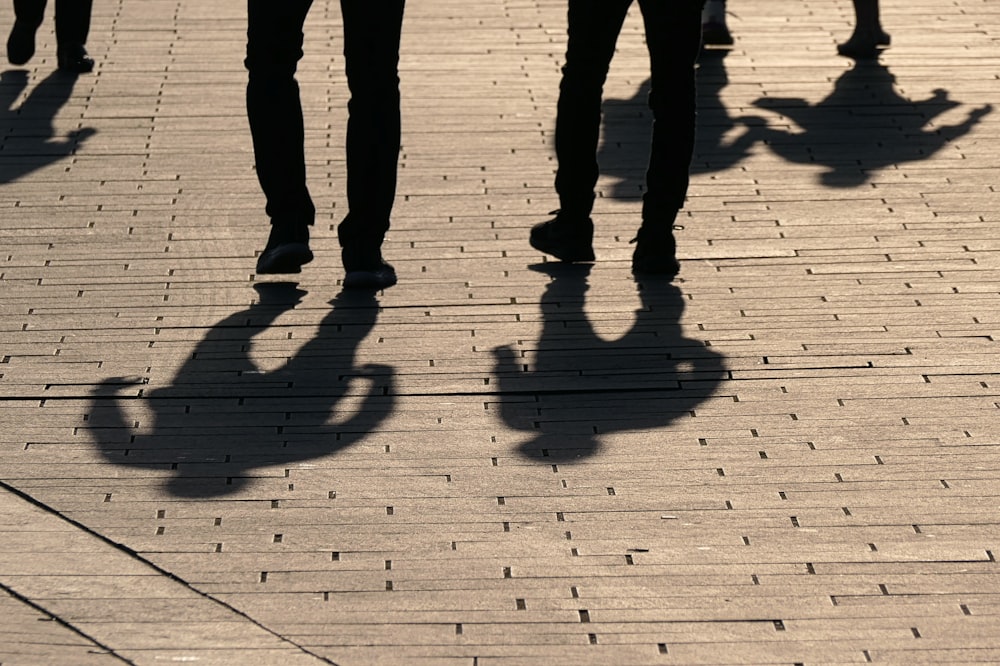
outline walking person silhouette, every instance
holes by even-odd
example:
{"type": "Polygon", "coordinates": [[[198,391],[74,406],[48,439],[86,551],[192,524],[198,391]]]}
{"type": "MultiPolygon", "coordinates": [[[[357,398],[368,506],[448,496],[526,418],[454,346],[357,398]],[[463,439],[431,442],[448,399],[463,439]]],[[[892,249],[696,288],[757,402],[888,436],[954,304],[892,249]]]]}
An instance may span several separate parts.
{"type": "MultiPolygon", "coordinates": [[[[382,259],[381,247],[388,228],[395,194],[401,129],[398,66],[404,0],[341,0],[347,82],[351,95],[346,139],[348,216],[337,226],[345,272],[343,287],[377,289],[394,285],[397,279],[393,267],[382,259]]],[[[309,227],[313,225],[316,211],[307,187],[304,148],[304,120],[298,84],[295,75],[298,61],[303,57],[303,27],[313,0],[248,0],[248,39],[245,65],[248,71],[247,110],[253,142],[257,175],[265,197],[271,229],[267,245],[257,260],[257,274],[296,273],[314,257],[309,245],[309,227]]]]}
{"type": "MultiPolygon", "coordinates": [[[[879,0],[852,0],[855,20],[853,31],[848,40],[837,45],[837,54],[855,59],[866,59],[875,57],[890,44],[891,38],[881,26],[879,0]]],[[[706,0],[702,18],[703,45],[724,47],[734,45],[734,39],[727,24],[726,15],[727,0],[706,0]]]]}
{"type": "MultiPolygon", "coordinates": [[[[674,221],[686,198],[695,133],[695,63],[700,48],[702,0],[638,0],[644,24],[651,65],[651,90],[648,101],[654,120],[640,227],[632,260],[633,273],[674,277],[679,272],[673,228],[674,221]]],[[[596,155],[600,131],[602,93],[619,34],[633,0],[568,0],[568,43],[557,109],[555,146],[558,163],[555,186],[561,204],[555,218],[533,226],[529,242],[534,248],[568,263],[594,261],[592,212],[599,170],[596,155]]]]}
{"type": "MultiPolygon", "coordinates": [[[[93,70],[95,62],[87,53],[85,46],[89,33],[93,0],[55,0],[55,30],[57,42],[57,64],[59,70],[70,73],[87,73],[93,70]]],[[[35,35],[43,20],[47,2],[43,0],[14,0],[13,5],[15,21],[7,41],[7,56],[10,63],[18,66],[26,64],[35,54],[35,35]]]]}

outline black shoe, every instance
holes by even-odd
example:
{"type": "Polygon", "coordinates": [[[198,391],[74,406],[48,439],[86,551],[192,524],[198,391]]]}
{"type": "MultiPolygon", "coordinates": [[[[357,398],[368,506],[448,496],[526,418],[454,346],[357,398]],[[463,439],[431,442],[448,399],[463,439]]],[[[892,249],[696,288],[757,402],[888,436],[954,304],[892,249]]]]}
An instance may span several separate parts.
{"type": "Polygon", "coordinates": [[[734,43],[734,39],[726,24],[715,20],[711,20],[702,25],[702,44],[708,46],[732,46],[734,43]]]}
{"type": "Polygon", "coordinates": [[[35,52],[35,36],[38,26],[31,26],[22,21],[15,21],[7,42],[7,57],[10,63],[18,66],[26,64],[33,56],[35,52]]]}
{"type": "Polygon", "coordinates": [[[556,210],[556,218],[534,225],[531,230],[529,240],[531,246],[540,251],[567,263],[595,261],[595,256],[592,245],[593,233],[593,223],[590,217],[571,217],[556,210]]]}
{"type": "Polygon", "coordinates": [[[95,61],[89,56],[84,46],[77,44],[70,45],[60,45],[57,50],[57,57],[58,69],[64,72],[71,73],[88,73],[94,70],[95,61]]]}
{"type": "Polygon", "coordinates": [[[342,283],[344,288],[353,289],[378,290],[393,286],[398,280],[393,266],[385,262],[379,249],[361,251],[354,248],[343,248],[342,253],[342,258],[346,273],[342,283]]]}
{"type": "Polygon", "coordinates": [[[672,278],[680,272],[680,266],[676,256],[676,242],[670,225],[661,228],[642,226],[639,231],[636,238],[631,241],[636,244],[632,259],[632,272],[636,275],[653,275],[672,278]]]}
{"type": "Polygon", "coordinates": [[[272,224],[271,230],[267,245],[257,260],[256,274],[284,274],[301,272],[301,266],[313,260],[314,256],[309,247],[309,235],[308,226],[304,225],[292,226],[272,224]]]}

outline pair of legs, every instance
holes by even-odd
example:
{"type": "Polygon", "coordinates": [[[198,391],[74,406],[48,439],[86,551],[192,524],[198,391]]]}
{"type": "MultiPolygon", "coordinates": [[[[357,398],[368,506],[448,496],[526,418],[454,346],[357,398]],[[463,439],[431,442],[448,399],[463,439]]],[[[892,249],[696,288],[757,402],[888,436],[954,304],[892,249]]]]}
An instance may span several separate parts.
{"type": "MultiPolygon", "coordinates": [[[[855,16],[855,26],[851,37],[845,42],[838,45],[837,49],[839,54],[854,58],[868,58],[876,56],[879,50],[890,44],[890,37],[883,29],[880,22],[879,0],[852,0],[855,16]]],[[[726,23],[726,0],[707,0],[703,15],[703,36],[705,45],[724,46],[733,44],[733,39],[726,23]]]]}
{"type": "MultiPolygon", "coordinates": [[[[337,229],[347,276],[344,286],[365,286],[362,282],[378,282],[374,286],[388,286],[396,280],[391,267],[382,260],[380,248],[389,225],[396,188],[396,174],[400,143],[400,101],[398,67],[404,0],[341,0],[347,82],[351,94],[346,142],[348,214],[337,229]]],[[[307,187],[304,148],[304,120],[298,84],[295,77],[298,61],[303,57],[303,27],[313,0],[248,0],[248,43],[245,64],[248,70],[247,107],[258,178],[266,199],[266,212],[272,222],[271,238],[258,263],[258,273],[296,272],[313,257],[308,248],[308,227],[314,223],[316,211],[307,187]]]]}
{"type": "MultiPolygon", "coordinates": [[[[702,0],[638,0],[644,23],[651,68],[651,90],[648,102],[654,118],[642,217],[632,269],[638,272],[676,273],[672,225],[685,200],[695,136],[695,62],[699,53],[702,0]],[[644,267],[643,255],[654,255],[653,263],[644,267]]],[[[633,0],[569,0],[568,21],[568,43],[557,110],[555,146],[558,163],[555,186],[561,204],[558,218],[532,230],[532,245],[567,262],[593,260],[591,212],[599,170],[596,156],[600,131],[602,95],[618,36],[633,0]],[[558,236],[577,239],[569,242],[569,251],[560,251],[558,236]]]]}
{"type": "MultiPolygon", "coordinates": [[[[90,28],[92,0],[55,0],[55,30],[57,42],[57,62],[60,69],[77,73],[91,72],[95,62],[88,56],[85,47],[90,28]]],[[[35,34],[43,20],[47,2],[43,0],[14,0],[13,5],[15,17],[15,22],[7,42],[7,50],[8,60],[14,65],[23,65],[33,57],[35,50],[35,34]]]]}

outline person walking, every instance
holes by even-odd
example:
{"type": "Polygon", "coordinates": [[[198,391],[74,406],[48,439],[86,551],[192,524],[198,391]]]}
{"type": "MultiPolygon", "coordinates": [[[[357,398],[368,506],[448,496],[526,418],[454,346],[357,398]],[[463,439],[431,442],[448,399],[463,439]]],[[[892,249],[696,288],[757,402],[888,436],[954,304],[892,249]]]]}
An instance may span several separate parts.
{"type": "MultiPolygon", "coordinates": [[[[77,74],[90,72],[94,69],[95,63],[88,53],[85,47],[90,28],[92,0],[55,0],[55,29],[57,45],[57,66],[59,70],[77,74]]],[[[34,56],[36,48],[35,41],[36,33],[43,20],[47,2],[43,0],[14,0],[13,5],[15,20],[7,42],[7,58],[11,64],[19,66],[26,64],[34,56]]]]}
{"type": "MultiPolygon", "coordinates": [[[[855,59],[875,58],[881,50],[889,46],[891,40],[890,35],[883,30],[880,20],[879,0],[852,0],[855,18],[853,31],[848,40],[837,45],[837,54],[855,59]]],[[[733,45],[734,40],[726,22],[726,0],[707,0],[703,11],[702,22],[703,45],[708,46],[724,47],[733,45]]]]}
{"type": "MultiPolygon", "coordinates": [[[[398,67],[404,0],[341,0],[347,83],[350,91],[346,143],[348,213],[337,229],[345,273],[344,288],[381,289],[396,283],[395,269],[382,258],[381,249],[395,198],[401,129],[398,67]]],[[[245,64],[248,71],[247,108],[258,179],[266,199],[265,211],[271,222],[270,236],[255,268],[258,274],[297,273],[314,258],[309,246],[309,227],[313,225],[316,211],[307,186],[304,147],[304,119],[296,74],[297,64],[303,55],[303,27],[313,0],[248,0],[248,37],[245,64]]]]}
{"type": "MultiPolygon", "coordinates": [[[[672,225],[686,198],[695,134],[695,65],[701,41],[701,16],[703,0],[638,0],[644,24],[651,65],[651,86],[648,100],[654,119],[642,214],[632,259],[632,271],[636,274],[651,274],[674,277],[679,271],[672,225]]],[[[555,181],[560,207],[553,219],[535,225],[530,232],[530,246],[567,263],[594,261],[592,210],[599,171],[596,155],[600,130],[602,94],[619,33],[633,0],[568,0],[568,41],[557,106],[555,147],[558,164],[555,181]]]]}

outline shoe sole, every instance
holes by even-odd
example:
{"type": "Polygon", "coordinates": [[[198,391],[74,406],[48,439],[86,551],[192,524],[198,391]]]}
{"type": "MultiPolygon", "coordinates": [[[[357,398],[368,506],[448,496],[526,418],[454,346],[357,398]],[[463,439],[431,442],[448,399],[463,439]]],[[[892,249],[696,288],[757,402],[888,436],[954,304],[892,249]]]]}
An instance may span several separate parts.
{"type": "Polygon", "coordinates": [[[539,251],[552,256],[566,263],[587,262],[593,262],[596,258],[592,248],[574,253],[560,252],[555,251],[553,247],[545,247],[543,243],[539,242],[534,238],[529,238],[529,244],[535,249],[539,251]]]}
{"type": "Polygon", "coordinates": [[[301,266],[313,260],[314,256],[306,243],[288,243],[266,251],[259,257],[256,268],[256,274],[288,274],[301,272],[301,266]]]}

